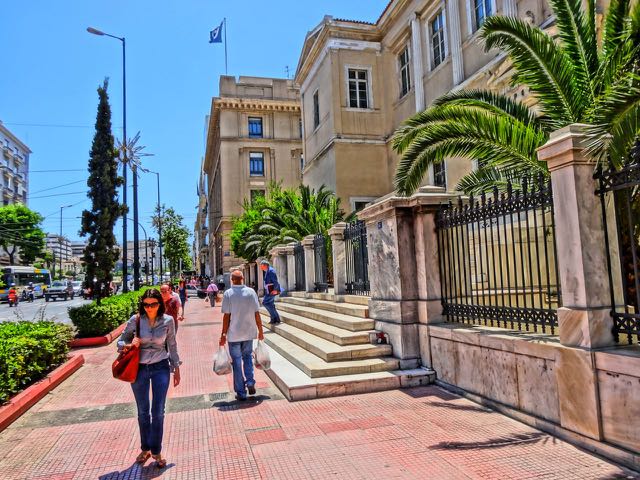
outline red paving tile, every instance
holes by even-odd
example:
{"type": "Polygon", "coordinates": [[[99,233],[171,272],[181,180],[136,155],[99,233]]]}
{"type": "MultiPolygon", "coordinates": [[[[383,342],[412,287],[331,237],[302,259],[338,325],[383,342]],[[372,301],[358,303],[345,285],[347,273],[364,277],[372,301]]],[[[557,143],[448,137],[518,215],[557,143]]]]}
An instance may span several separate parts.
{"type": "MultiPolygon", "coordinates": [[[[129,385],[111,379],[110,371],[115,345],[83,350],[85,365],[0,435],[0,479],[101,480],[162,478],[167,479],[343,479],[554,479],[640,478],[637,474],[593,456],[566,443],[436,387],[428,387],[291,403],[279,398],[243,403],[210,400],[209,394],[233,396],[231,376],[218,377],[210,370],[221,326],[220,308],[212,309],[203,301],[192,299],[187,303],[187,318],[177,334],[182,361],[182,385],[170,390],[169,397],[187,405],[165,415],[165,455],[169,461],[168,468],[160,472],[151,461],[142,467],[133,463],[139,444],[136,419],[126,412],[134,400],[129,385]],[[90,414],[89,419],[75,420],[79,411],[90,414]]],[[[278,393],[264,372],[256,371],[258,393],[278,393]]]]}

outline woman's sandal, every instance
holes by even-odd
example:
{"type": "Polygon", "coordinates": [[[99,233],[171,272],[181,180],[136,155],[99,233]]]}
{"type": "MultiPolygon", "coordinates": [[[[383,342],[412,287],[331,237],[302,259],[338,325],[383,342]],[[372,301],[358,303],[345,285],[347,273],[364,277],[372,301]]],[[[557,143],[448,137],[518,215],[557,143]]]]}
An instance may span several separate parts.
{"type": "Polygon", "coordinates": [[[142,464],[146,462],[150,457],[151,456],[151,452],[149,451],[143,451],[137,456],[136,461],[136,463],[142,464]]]}
{"type": "Polygon", "coordinates": [[[166,467],[167,463],[166,459],[162,458],[161,454],[157,454],[159,455],[152,455],[155,461],[158,468],[162,469],[166,467]]]}

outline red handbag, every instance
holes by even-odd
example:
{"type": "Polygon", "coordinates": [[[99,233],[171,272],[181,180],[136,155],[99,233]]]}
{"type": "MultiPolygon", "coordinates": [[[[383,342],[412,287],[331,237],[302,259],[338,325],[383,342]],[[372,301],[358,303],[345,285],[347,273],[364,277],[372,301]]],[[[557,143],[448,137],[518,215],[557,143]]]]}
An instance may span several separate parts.
{"type": "MultiPolygon", "coordinates": [[[[138,346],[132,346],[129,350],[121,352],[113,363],[112,366],[112,373],[114,378],[127,382],[132,383],[136,380],[138,371],[140,351],[138,346]]],[[[140,315],[138,314],[136,318],[136,336],[140,339],[140,315]]]]}

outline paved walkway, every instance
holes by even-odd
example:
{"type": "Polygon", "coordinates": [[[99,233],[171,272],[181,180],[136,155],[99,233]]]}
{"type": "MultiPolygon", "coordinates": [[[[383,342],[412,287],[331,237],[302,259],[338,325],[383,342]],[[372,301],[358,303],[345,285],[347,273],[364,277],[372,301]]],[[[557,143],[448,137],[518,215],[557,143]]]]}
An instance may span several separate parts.
{"type": "Polygon", "coordinates": [[[0,479],[51,479],[55,480],[164,478],[179,479],[420,479],[601,479],[640,478],[640,476],[582,451],[562,441],[479,406],[434,386],[294,403],[287,402],[262,371],[257,371],[258,395],[254,402],[239,403],[232,399],[231,376],[217,377],[211,371],[213,352],[222,325],[219,307],[213,310],[201,300],[191,299],[187,304],[187,318],[177,335],[183,363],[181,386],[170,391],[165,420],[165,453],[170,465],[162,472],[151,463],[141,468],[133,463],[139,444],[132,393],[128,384],[111,379],[110,370],[115,346],[83,350],[87,364],[0,435],[0,479]]]}

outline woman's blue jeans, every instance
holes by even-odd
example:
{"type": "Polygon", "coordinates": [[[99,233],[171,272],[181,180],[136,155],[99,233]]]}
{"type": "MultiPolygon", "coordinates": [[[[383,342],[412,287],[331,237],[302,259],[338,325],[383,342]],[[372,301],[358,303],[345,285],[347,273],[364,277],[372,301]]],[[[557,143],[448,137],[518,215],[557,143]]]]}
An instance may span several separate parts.
{"type": "Polygon", "coordinates": [[[170,376],[170,369],[168,359],[152,364],[140,364],[136,381],[131,385],[137,405],[141,444],[141,450],[146,451],[150,450],[152,454],[156,455],[160,454],[162,449],[163,427],[166,398],[169,386],[170,376]],[[149,399],[150,387],[153,398],[151,404],[149,399]]]}
{"type": "Polygon", "coordinates": [[[252,354],[253,340],[237,342],[229,342],[229,350],[232,361],[232,365],[234,385],[234,389],[238,396],[243,398],[247,396],[246,387],[255,385],[252,354]]]}

